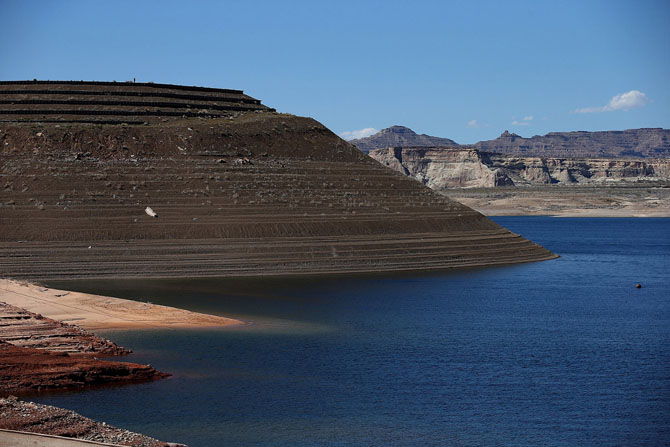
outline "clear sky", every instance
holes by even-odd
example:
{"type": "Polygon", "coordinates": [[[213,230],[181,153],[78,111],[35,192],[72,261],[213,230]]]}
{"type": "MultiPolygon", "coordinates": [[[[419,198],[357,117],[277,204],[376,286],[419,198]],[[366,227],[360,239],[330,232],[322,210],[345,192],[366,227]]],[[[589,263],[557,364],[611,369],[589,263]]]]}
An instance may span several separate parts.
{"type": "Polygon", "coordinates": [[[424,133],[467,143],[494,138],[506,129],[527,136],[554,131],[622,129],[644,127],[670,127],[670,0],[618,1],[330,1],[60,1],[0,0],[0,79],[133,80],[241,89],[279,111],[316,118],[337,133],[348,137],[363,129],[381,129],[398,123],[424,133]]]}

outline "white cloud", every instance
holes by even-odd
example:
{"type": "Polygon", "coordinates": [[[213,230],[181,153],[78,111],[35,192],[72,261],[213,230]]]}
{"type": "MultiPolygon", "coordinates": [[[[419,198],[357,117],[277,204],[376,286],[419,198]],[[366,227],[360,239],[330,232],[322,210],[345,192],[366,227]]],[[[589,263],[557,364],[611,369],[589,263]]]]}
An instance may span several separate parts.
{"type": "Polygon", "coordinates": [[[480,123],[478,120],[474,119],[467,122],[466,125],[469,128],[477,129],[490,127],[489,126],[489,124],[485,123],[480,123]]]}
{"type": "Polygon", "coordinates": [[[593,113],[615,111],[623,110],[626,111],[632,109],[644,107],[650,101],[646,94],[638,90],[632,90],[628,92],[619,94],[614,96],[607,105],[598,107],[590,107],[577,109],[572,112],[575,113],[593,113]]]}
{"type": "Polygon", "coordinates": [[[339,136],[347,141],[351,140],[356,139],[367,137],[374,134],[378,132],[375,128],[364,128],[364,129],[349,131],[340,132],[339,136]]]}
{"type": "Polygon", "coordinates": [[[533,121],[534,117],[533,115],[526,115],[528,116],[524,116],[521,120],[517,120],[515,116],[512,117],[513,120],[511,124],[515,126],[528,126],[532,123],[530,122],[533,121]]]}

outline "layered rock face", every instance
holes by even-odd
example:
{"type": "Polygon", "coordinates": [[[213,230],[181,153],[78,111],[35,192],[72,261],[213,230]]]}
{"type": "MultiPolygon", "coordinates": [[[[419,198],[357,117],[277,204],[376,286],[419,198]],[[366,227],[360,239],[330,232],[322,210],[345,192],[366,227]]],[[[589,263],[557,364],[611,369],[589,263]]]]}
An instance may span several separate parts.
{"type": "Polygon", "coordinates": [[[643,128],[620,131],[587,132],[583,131],[573,132],[552,132],[542,136],[534,136],[528,139],[506,131],[497,139],[477,143],[473,146],[483,152],[490,152],[508,155],[532,157],[571,158],[610,158],[615,157],[666,158],[670,157],[670,130],[659,128],[643,128]]]}
{"type": "Polygon", "coordinates": [[[418,180],[435,190],[464,187],[489,187],[519,185],[560,184],[576,184],[601,185],[616,182],[665,181],[670,179],[670,160],[648,159],[583,159],[520,157],[483,153],[475,148],[390,148],[371,151],[369,155],[381,163],[418,180]]]}
{"type": "Polygon", "coordinates": [[[99,360],[93,357],[72,355],[64,352],[54,352],[38,349],[16,346],[0,340],[0,394],[36,392],[74,388],[96,385],[122,384],[155,380],[168,376],[150,366],[124,362],[99,360]]]}
{"type": "Polygon", "coordinates": [[[37,392],[106,384],[121,384],[159,379],[168,376],[148,365],[100,360],[93,356],[114,356],[127,354],[131,352],[106,339],[99,337],[76,326],[56,321],[0,301],[0,394],[37,392]]]}
{"type": "Polygon", "coordinates": [[[455,142],[447,138],[443,138],[431,136],[424,134],[418,134],[406,127],[396,125],[382,130],[372,136],[349,141],[363,152],[368,152],[375,149],[391,147],[429,147],[433,146],[438,147],[454,147],[459,145],[455,142]]]}
{"type": "MultiPolygon", "coordinates": [[[[257,103],[254,110],[218,110],[216,115],[179,116],[161,115],[164,109],[113,105],[108,111],[117,115],[85,115],[85,110],[99,111],[102,106],[82,104],[78,115],[47,115],[52,122],[44,122],[39,110],[53,105],[34,104],[33,114],[5,114],[0,125],[0,228],[0,275],[9,277],[50,278],[213,276],[414,270],[523,262],[553,258],[552,253],[508,231],[478,213],[380,165],[312,119],[279,114],[257,103]],[[117,124],[136,115],[118,115],[125,111],[145,111],[142,124],[117,124]],[[149,206],[158,216],[152,217],[144,211],[149,206]]],[[[115,101],[117,93],[144,102],[143,94],[180,94],[178,88],[137,87],[132,84],[88,85],[89,90],[106,93],[98,97],[115,101]]],[[[205,89],[198,95],[229,95],[205,89]]],[[[18,90],[17,85],[0,85],[0,89],[18,90]]],[[[42,89],[73,87],[48,84],[42,89]]],[[[4,99],[17,94],[0,91],[4,99]]]]}
{"type": "Polygon", "coordinates": [[[372,158],[397,171],[414,178],[433,189],[442,189],[448,187],[476,187],[485,185],[496,186],[512,184],[508,177],[499,170],[492,168],[485,157],[479,152],[472,148],[399,148],[376,149],[369,154],[372,158]]]}
{"type": "Polygon", "coordinates": [[[127,354],[131,352],[106,339],[99,337],[73,325],[57,321],[12,305],[0,301],[0,340],[19,347],[49,350],[54,352],[75,353],[84,353],[109,356],[127,354]]]}

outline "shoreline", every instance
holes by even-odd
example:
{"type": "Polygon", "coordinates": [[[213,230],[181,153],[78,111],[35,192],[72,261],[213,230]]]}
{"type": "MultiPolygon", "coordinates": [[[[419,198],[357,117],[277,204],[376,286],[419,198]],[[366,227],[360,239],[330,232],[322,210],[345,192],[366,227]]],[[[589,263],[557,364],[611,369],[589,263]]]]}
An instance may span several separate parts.
{"type": "Polygon", "coordinates": [[[2,383],[0,390],[0,408],[4,417],[0,427],[0,444],[9,440],[12,434],[3,430],[22,430],[30,443],[37,439],[29,433],[38,433],[61,436],[75,440],[101,440],[119,445],[130,445],[148,447],[166,447],[180,444],[163,442],[149,437],[85,418],[69,410],[21,401],[12,395],[20,395],[28,398],[35,393],[83,390],[101,386],[119,386],[162,379],[171,375],[156,370],[152,366],[97,358],[96,356],[124,355],[131,352],[88,331],[92,330],[226,327],[246,324],[238,320],[149,303],[50,288],[23,281],[0,279],[0,321],[0,376],[2,383]],[[64,426],[62,420],[68,420],[64,426]]]}
{"type": "Polygon", "coordinates": [[[509,216],[591,217],[608,218],[670,218],[670,188],[640,184],[634,185],[600,186],[555,186],[547,185],[541,186],[451,189],[438,191],[442,194],[490,217],[509,216]]]}
{"type": "Polygon", "coordinates": [[[592,210],[588,209],[576,210],[555,213],[545,210],[541,210],[531,213],[524,213],[513,210],[478,208],[472,207],[487,217],[542,217],[565,218],[611,218],[615,219],[620,218],[670,218],[670,212],[661,212],[657,214],[651,213],[636,213],[632,214],[624,211],[620,212],[607,210],[592,210]]]}
{"type": "Polygon", "coordinates": [[[181,309],[144,302],[44,287],[30,282],[7,279],[0,279],[0,301],[58,321],[79,326],[87,330],[189,328],[224,327],[246,324],[242,321],[221,316],[199,313],[181,309]]]}

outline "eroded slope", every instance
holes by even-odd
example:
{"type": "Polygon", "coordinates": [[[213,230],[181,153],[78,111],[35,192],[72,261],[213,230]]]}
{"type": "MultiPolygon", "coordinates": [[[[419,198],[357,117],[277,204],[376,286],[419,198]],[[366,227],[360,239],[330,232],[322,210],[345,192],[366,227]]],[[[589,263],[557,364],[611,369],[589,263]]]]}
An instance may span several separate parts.
{"type": "Polygon", "coordinates": [[[314,120],[262,110],[226,112],[226,116],[160,118],[141,125],[97,124],[64,121],[57,123],[23,122],[0,123],[0,227],[0,276],[46,278],[78,278],[128,276],[214,276],[410,270],[526,262],[554,257],[550,252],[504,229],[478,213],[378,164],[314,120]],[[155,219],[144,213],[148,205],[159,215],[155,219]]]}

